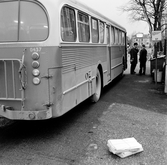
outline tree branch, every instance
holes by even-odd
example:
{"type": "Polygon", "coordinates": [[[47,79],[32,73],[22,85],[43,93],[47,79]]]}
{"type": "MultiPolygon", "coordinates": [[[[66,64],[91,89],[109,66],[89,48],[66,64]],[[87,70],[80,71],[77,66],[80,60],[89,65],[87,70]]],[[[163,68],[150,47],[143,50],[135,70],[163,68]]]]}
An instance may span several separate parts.
{"type": "Polygon", "coordinates": [[[165,17],[165,15],[163,13],[163,12],[167,6],[167,1],[165,0],[130,0],[128,5],[126,6],[122,6],[122,11],[130,13],[130,16],[132,20],[137,21],[146,21],[148,23],[149,27],[150,35],[152,30],[160,30],[161,28],[161,21],[163,17],[165,17]]]}

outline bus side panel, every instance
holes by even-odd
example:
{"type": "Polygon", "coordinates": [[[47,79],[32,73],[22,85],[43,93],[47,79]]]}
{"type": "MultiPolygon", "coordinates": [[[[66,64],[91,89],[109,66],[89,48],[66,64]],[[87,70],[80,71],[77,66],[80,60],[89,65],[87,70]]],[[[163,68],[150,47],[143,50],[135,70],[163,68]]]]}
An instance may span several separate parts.
{"type": "MultiPolygon", "coordinates": [[[[98,64],[99,63],[106,63],[107,59],[106,50],[106,46],[99,46],[93,45],[91,46],[83,47],[79,47],[77,48],[76,61],[76,84],[78,85],[77,92],[77,103],[79,103],[86,99],[95,93],[95,80],[98,64]]],[[[108,66],[104,67],[107,68],[107,67],[108,66]]]]}
{"type": "Polygon", "coordinates": [[[50,98],[51,102],[53,111],[53,117],[61,116],[69,110],[76,106],[76,79],[75,81],[76,76],[75,61],[74,52],[70,49],[67,47],[62,46],[61,48],[57,48],[56,55],[56,63],[58,63],[62,65],[60,66],[56,65],[53,67],[49,69],[49,75],[53,77],[50,80],[49,78],[50,98]]]}
{"type": "Polygon", "coordinates": [[[75,71],[72,71],[68,73],[64,73],[62,74],[62,78],[63,94],[63,98],[62,102],[63,100],[62,105],[63,103],[62,109],[62,113],[66,113],[67,111],[71,109],[77,105],[76,94],[76,75],[75,71]]]}
{"type": "Polygon", "coordinates": [[[127,41],[126,32],[125,34],[125,38],[124,47],[123,51],[124,49],[124,70],[128,69],[127,68],[127,64],[128,66],[127,61],[127,41]]]}
{"type": "Polygon", "coordinates": [[[59,58],[61,55],[62,61],[62,68],[60,69],[49,69],[49,75],[53,74],[54,79],[50,81],[50,91],[51,103],[53,100],[53,111],[54,117],[59,116],[65,113],[87,98],[94,94],[95,84],[95,78],[98,64],[100,63],[102,66],[102,68],[106,69],[105,80],[106,84],[107,82],[107,62],[106,47],[104,46],[99,47],[97,46],[82,47],[80,46],[70,46],[62,45],[59,52],[59,58]],[[59,85],[58,89],[56,88],[57,84],[59,85]],[[59,79],[58,81],[58,77],[62,77],[59,79]],[[55,93],[53,92],[55,89],[55,93]]]}
{"type": "Polygon", "coordinates": [[[49,76],[53,76],[51,77],[53,78],[49,79],[49,87],[50,91],[49,89],[50,97],[50,102],[52,109],[52,117],[56,117],[61,115],[62,113],[62,102],[63,98],[62,91],[62,83],[61,68],[52,68],[54,69],[49,69],[49,76]]]}
{"type": "Polygon", "coordinates": [[[118,75],[122,73],[123,69],[123,64],[122,66],[124,52],[123,51],[124,46],[112,46],[111,49],[111,78],[112,80],[118,76],[118,75]]]}

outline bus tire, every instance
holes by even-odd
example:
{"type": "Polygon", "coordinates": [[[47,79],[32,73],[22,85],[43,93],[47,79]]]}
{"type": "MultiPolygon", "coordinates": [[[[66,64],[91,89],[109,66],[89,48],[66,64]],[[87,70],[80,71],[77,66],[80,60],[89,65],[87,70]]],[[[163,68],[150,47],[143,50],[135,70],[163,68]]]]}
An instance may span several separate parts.
{"type": "Polygon", "coordinates": [[[95,92],[91,97],[91,101],[95,103],[96,102],[100,99],[102,88],[102,84],[101,75],[99,69],[97,69],[96,77],[95,84],[95,92]]]}

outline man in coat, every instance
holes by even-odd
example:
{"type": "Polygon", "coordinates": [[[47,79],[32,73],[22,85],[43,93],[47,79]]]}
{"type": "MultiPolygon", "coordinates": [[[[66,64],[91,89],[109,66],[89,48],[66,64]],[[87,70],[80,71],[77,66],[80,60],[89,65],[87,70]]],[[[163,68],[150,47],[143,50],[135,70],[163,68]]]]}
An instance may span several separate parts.
{"type": "Polygon", "coordinates": [[[137,55],[139,51],[137,47],[138,45],[138,43],[134,43],[134,47],[129,51],[130,57],[130,61],[131,65],[130,72],[131,74],[135,74],[136,73],[135,70],[138,60],[138,56],[137,55]]]}
{"type": "Polygon", "coordinates": [[[139,75],[143,75],[141,74],[145,75],[146,68],[147,54],[147,50],[145,49],[145,45],[142,45],[142,48],[139,54],[140,67],[139,74],[139,75]]]}

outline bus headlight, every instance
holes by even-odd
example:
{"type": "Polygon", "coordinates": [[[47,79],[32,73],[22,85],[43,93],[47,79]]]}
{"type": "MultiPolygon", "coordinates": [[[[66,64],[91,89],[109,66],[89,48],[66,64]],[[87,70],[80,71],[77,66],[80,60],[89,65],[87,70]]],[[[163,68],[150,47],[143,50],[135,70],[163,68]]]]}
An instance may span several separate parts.
{"type": "Polygon", "coordinates": [[[37,76],[36,77],[40,75],[40,71],[38,69],[34,69],[32,72],[33,76],[37,76]]]}
{"type": "Polygon", "coordinates": [[[33,84],[37,85],[40,84],[40,79],[36,77],[34,78],[33,79],[33,84]]]}

